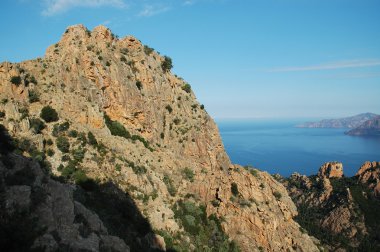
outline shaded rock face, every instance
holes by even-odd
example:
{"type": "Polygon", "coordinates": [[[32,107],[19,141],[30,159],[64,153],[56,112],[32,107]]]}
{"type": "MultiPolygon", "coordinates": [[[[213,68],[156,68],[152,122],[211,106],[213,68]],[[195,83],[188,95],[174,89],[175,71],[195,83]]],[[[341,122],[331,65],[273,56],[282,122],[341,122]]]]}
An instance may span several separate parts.
{"type": "Polygon", "coordinates": [[[346,132],[347,135],[358,136],[380,136],[380,116],[377,116],[364,122],[350,131],[346,132]]]}
{"type": "Polygon", "coordinates": [[[380,221],[378,221],[378,212],[380,209],[380,202],[375,198],[378,194],[376,190],[379,179],[379,162],[366,162],[359,170],[355,177],[349,178],[343,176],[343,167],[341,163],[334,162],[330,162],[321,166],[317,176],[310,176],[308,177],[297,174],[293,174],[289,179],[282,180],[299,211],[299,215],[295,218],[310,234],[315,236],[325,244],[327,249],[335,251],[342,250],[375,251],[379,249],[380,245],[377,234],[380,229],[380,221]]]}
{"type": "Polygon", "coordinates": [[[56,251],[60,249],[75,251],[97,251],[101,250],[112,251],[129,251],[129,248],[122,239],[109,234],[99,217],[80,203],[74,200],[75,187],[58,182],[50,179],[48,174],[40,168],[39,164],[27,158],[11,154],[0,157],[12,165],[6,165],[0,160],[1,202],[1,214],[2,250],[9,251],[40,249],[47,251],[56,251]]]}
{"type": "Polygon", "coordinates": [[[341,178],[343,175],[343,164],[338,162],[328,162],[326,163],[320,167],[318,174],[319,177],[324,178],[341,178]]]}
{"type": "MultiPolygon", "coordinates": [[[[0,64],[0,109],[3,113],[0,121],[18,141],[18,146],[23,154],[44,162],[54,175],[71,184],[75,183],[84,188],[76,199],[71,186],[60,184],[53,180],[46,191],[52,190],[51,205],[62,206],[60,214],[47,218],[46,223],[63,222],[65,227],[57,232],[60,239],[56,239],[56,232],[38,238],[39,242],[53,247],[59,241],[79,249],[85,246],[96,250],[97,246],[109,246],[121,238],[133,252],[141,247],[197,251],[216,247],[233,251],[235,241],[242,251],[318,251],[317,240],[301,232],[297,223],[293,219],[297,212],[284,187],[267,174],[259,171],[251,172],[241,167],[232,165],[225,151],[216,125],[196,98],[189,85],[181,78],[171,74],[169,60],[131,36],[119,39],[106,27],[100,26],[91,31],[80,25],[68,27],[59,42],[47,48],[45,57],[14,64],[6,62],[0,64]],[[182,217],[176,208],[181,202],[190,202],[205,211],[206,218],[201,218],[193,211],[188,211],[182,217]],[[40,119],[41,110],[48,105],[58,113],[57,121],[50,122],[40,119]],[[75,240],[78,230],[75,223],[78,219],[93,223],[88,227],[83,227],[85,239],[75,240]],[[216,228],[207,234],[194,232],[200,229],[199,220],[216,228]],[[103,191],[97,194],[88,188],[88,179],[95,180],[103,191]],[[136,216],[125,215],[131,204],[137,207],[136,216]],[[118,225],[123,220],[134,225],[120,230],[118,225]],[[84,211],[83,207],[95,212],[102,221],[96,221],[96,216],[84,211]],[[158,232],[154,236],[149,230],[150,224],[158,232]],[[121,207],[112,207],[113,202],[121,202],[121,207]],[[57,195],[58,191],[63,195],[61,200],[57,195]],[[149,224],[143,221],[145,217],[149,219],[149,224]]],[[[34,192],[24,186],[8,191],[9,198],[22,199],[28,204],[27,197],[34,192]]]]}

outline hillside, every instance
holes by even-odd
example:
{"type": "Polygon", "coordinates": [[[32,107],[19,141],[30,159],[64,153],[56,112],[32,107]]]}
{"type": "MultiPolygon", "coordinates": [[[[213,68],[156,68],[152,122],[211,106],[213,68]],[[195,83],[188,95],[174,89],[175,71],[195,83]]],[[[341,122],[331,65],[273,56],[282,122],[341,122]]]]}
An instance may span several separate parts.
{"type": "Polygon", "coordinates": [[[357,127],[346,132],[347,135],[358,136],[380,136],[380,116],[378,116],[366,121],[357,127]]]}
{"type": "Polygon", "coordinates": [[[368,120],[372,119],[378,116],[378,115],[371,113],[362,113],[364,114],[359,114],[354,116],[336,119],[326,119],[316,122],[307,122],[303,124],[298,125],[295,127],[304,128],[355,128],[359,126],[368,120]]]}
{"type": "Polygon", "coordinates": [[[102,250],[102,246],[115,247],[110,243],[122,240],[120,251],[162,250],[191,251],[318,251],[318,241],[304,233],[293,219],[297,214],[297,209],[283,186],[266,173],[231,164],[223,145],[216,125],[203,106],[196,99],[190,85],[181,78],[171,74],[172,62],[170,58],[161,55],[132,36],[119,39],[107,27],[99,26],[90,31],[81,25],[68,27],[59,42],[49,47],[44,57],[19,63],[0,63],[0,121],[15,140],[15,151],[2,154],[2,203],[5,207],[3,220],[7,223],[13,221],[12,208],[26,207],[26,218],[33,217],[34,227],[42,229],[30,236],[22,232],[17,244],[48,249],[53,244],[75,251],[80,248],[78,242],[91,242],[91,251],[102,250]],[[22,205],[24,200],[33,202],[33,191],[38,189],[49,196],[39,200],[37,205],[22,205]],[[65,212],[57,212],[49,206],[58,204],[63,199],[71,207],[65,212]],[[19,171],[32,174],[30,179],[13,182],[8,182],[19,171]],[[89,218],[96,220],[97,227],[89,227],[89,218]],[[46,176],[36,176],[41,168],[45,169],[46,176]],[[56,193],[50,186],[65,188],[56,193]],[[10,166],[7,160],[22,160],[10,166]],[[44,215],[53,212],[47,220],[44,215]],[[13,207],[7,208],[10,199],[13,207]],[[14,195],[23,200],[13,200],[14,195]]]}
{"type": "Polygon", "coordinates": [[[318,175],[309,176],[309,177],[295,173],[290,177],[286,179],[280,179],[287,188],[290,195],[297,206],[299,213],[296,219],[305,231],[321,240],[327,247],[328,251],[379,251],[380,247],[380,223],[379,219],[380,203],[380,162],[367,162],[362,165],[354,177],[345,177],[343,173],[343,165],[338,162],[331,162],[323,165],[320,169],[318,175]]]}

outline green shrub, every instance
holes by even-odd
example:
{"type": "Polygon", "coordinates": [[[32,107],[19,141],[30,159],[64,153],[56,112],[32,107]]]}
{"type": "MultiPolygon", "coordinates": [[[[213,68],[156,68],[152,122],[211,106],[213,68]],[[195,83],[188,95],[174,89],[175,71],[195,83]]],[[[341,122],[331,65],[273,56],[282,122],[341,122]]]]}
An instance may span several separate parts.
{"type": "Polygon", "coordinates": [[[202,110],[204,110],[204,105],[202,103],[200,106],[201,111],[202,110]]]}
{"type": "Polygon", "coordinates": [[[87,135],[89,144],[95,146],[98,144],[98,143],[95,137],[91,131],[89,131],[87,135]]]}
{"type": "Polygon", "coordinates": [[[129,51],[128,48],[124,48],[120,49],[120,51],[121,53],[126,55],[126,53],[127,55],[129,51]]]}
{"type": "Polygon", "coordinates": [[[0,111],[0,118],[4,118],[6,114],[5,113],[4,111],[0,111]]]}
{"type": "Polygon", "coordinates": [[[107,68],[108,67],[112,64],[108,61],[106,63],[107,68]]]}
{"type": "Polygon", "coordinates": [[[122,55],[120,59],[122,62],[127,62],[127,61],[126,57],[122,55]]]}
{"type": "Polygon", "coordinates": [[[57,114],[56,110],[49,106],[45,106],[41,111],[40,116],[42,119],[49,123],[50,122],[58,121],[59,117],[58,116],[58,112],[57,114]]]}
{"type": "Polygon", "coordinates": [[[30,104],[31,103],[38,102],[39,100],[39,94],[38,92],[34,90],[30,90],[28,96],[30,104]]]}
{"type": "Polygon", "coordinates": [[[51,157],[52,156],[55,154],[54,150],[50,149],[47,150],[47,155],[51,157]]]}
{"type": "Polygon", "coordinates": [[[133,166],[131,167],[134,172],[136,175],[144,174],[148,171],[147,170],[144,166],[133,166]]]}
{"type": "Polygon", "coordinates": [[[193,171],[192,169],[191,171],[191,169],[187,167],[183,169],[182,172],[183,175],[185,179],[190,180],[188,181],[192,182],[194,181],[194,177],[195,175],[193,171]]]}
{"type": "Polygon", "coordinates": [[[141,81],[136,81],[136,86],[141,92],[141,90],[143,87],[141,81]]]}
{"type": "Polygon", "coordinates": [[[12,76],[10,80],[11,83],[17,86],[18,86],[20,85],[22,80],[20,76],[12,76]]]}
{"type": "Polygon", "coordinates": [[[30,128],[32,129],[35,134],[37,134],[41,133],[41,132],[45,127],[45,125],[43,121],[37,118],[33,118],[29,120],[30,128]]]}
{"type": "Polygon", "coordinates": [[[150,46],[144,45],[144,51],[146,55],[150,55],[154,50],[155,49],[148,47],[150,46]]]}
{"type": "Polygon", "coordinates": [[[116,172],[117,171],[121,171],[121,165],[120,164],[116,164],[115,167],[116,172]]]}
{"type": "Polygon", "coordinates": [[[78,136],[78,131],[74,130],[70,130],[68,133],[68,136],[73,138],[77,138],[78,136]]]}
{"type": "Polygon", "coordinates": [[[282,195],[280,192],[276,191],[274,192],[273,193],[273,194],[277,200],[281,199],[282,195]]]}
{"type": "Polygon", "coordinates": [[[68,153],[70,148],[70,144],[67,138],[63,136],[59,136],[56,141],[57,148],[63,153],[68,153]]]}
{"type": "Polygon", "coordinates": [[[175,118],[173,121],[174,124],[177,125],[180,123],[180,119],[179,118],[175,118]]]}
{"type": "Polygon", "coordinates": [[[175,196],[177,192],[177,190],[169,176],[170,175],[165,174],[163,178],[163,182],[164,182],[170,195],[173,196],[175,196]]]}
{"type": "Polygon", "coordinates": [[[191,85],[187,83],[182,86],[182,90],[186,91],[184,92],[190,93],[191,91],[191,85]]]}
{"type": "Polygon", "coordinates": [[[238,186],[234,181],[231,185],[231,191],[234,196],[238,196],[239,194],[238,186]]]}
{"type": "Polygon", "coordinates": [[[24,107],[23,107],[19,109],[19,113],[21,113],[20,121],[21,120],[22,120],[29,116],[29,112],[28,108],[24,107]]]}
{"type": "Polygon", "coordinates": [[[172,63],[172,59],[170,57],[166,56],[164,56],[164,60],[161,64],[162,69],[165,73],[166,72],[171,70],[173,66],[172,63]]]}
{"type": "Polygon", "coordinates": [[[171,106],[170,105],[166,105],[166,107],[165,107],[169,113],[172,113],[173,110],[171,106]]]}
{"type": "Polygon", "coordinates": [[[78,135],[78,138],[77,138],[82,144],[82,146],[85,146],[87,144],[87,140],[86,136],[84,132],[80,132],[78,135]]]}
{"type": "Polygon", "coordinates": [[[116,136],[120,136],[125,138],[127,139],[131,138],[131,135],[125,128],[122,124],[116,121],[112,121],[105,113],[104,117],[106,125],[109,129],[112,135],[116,136]]]}
{"type": "Polygon", "coordinates": [[[74,161],[78,163],[83,161],[86,150],[81,148],[77,148],[72,151],[72,156],[74,160],[74,161]]]}

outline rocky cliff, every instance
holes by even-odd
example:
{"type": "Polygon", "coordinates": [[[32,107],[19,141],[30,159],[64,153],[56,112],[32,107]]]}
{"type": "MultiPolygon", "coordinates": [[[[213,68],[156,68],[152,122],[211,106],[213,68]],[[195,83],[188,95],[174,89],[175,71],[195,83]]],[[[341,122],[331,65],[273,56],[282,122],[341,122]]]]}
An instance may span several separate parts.
{"type": "MultiPolygon", "coordinates": [[[[97,252],[103,246],[111,247],[121,240],[119,249],[137,251],[142,248],[183,251],[215,250],[270,251],[318,251],[318,241],[304,233],[293,219],[297,214],[297,210],[285,188],[267,173],[232,165],[225,151],[216,125],[196,98],[188,83],[170,72],[172,65],[171,58],[161,55],[132,36],[119,39],[106,27],[100,26],[90,31],[80,24],[68,28],[58,43],[49,47],[44,57],[19,63],[0,63],[0,121],[16,140],[17,153],[31,158],[45,167],[60,183],[47,179],[46,183],[17,183],[18,188],[7,187],[1,192],[10,199],[29,199],[35,186],[42,187],[44,192],[50,195],[43,203],[55,205],[55,200],[61,199],[66,202],[68,213],[53,214],[47,222],[43,222],[44,214],[31,212],[45,230],[28,240],[30,245],[47,248],[65,244],[75,251],[80,248],[97,252]],[[93,247],[74,245],[91,243],[93,247]],[[57,226],[56,222],[64,224],[64,228],[57,226]],[[125,214],[132,208],[134,214],[125,214]],[[85,230],[85,235],[81,234],[80,228],[85,230]],[[144,219],[149,220],[147,229],[144,219]],[[97,223],[95,228],[91,223],[97,223]]],[[[1,166],[5,173],[5,184],[9,173],[16,173],[20,170],[37,173],[38,169],[31,161],[25,161],[8,171],[6,165],[1,166]]],[[[46,206],[43,211],[53,212],[57,209],[46,206]]]]}
{"type": "Polygon", "coordinates": [[[303,124],[298,125],[295,127],[306,128],[355,128],[367,121],[375,118],[379,116],[378,115],[371,113],[362,113],[364,114],[359,114],[354,116],[336,119],[325,119],[318,122],[307,122],[303,124]]]}
{"type": "Polygon", "coordinates": [[[287,187],[289,194],[294,201],[298,208],[299,214],[296,219],[306,231],[320,239],[326,246],[329,251],[378,251],[380,248],[379,235],[380,227],[379,214],[380,208],[379,193],[380,169],[379,162],[367,162],[362,166],[354,177],[350,178],[344,177],[343,172],[343,164],[336,162],[331,162],[323,165],[320,169],[318,175],[309,177],[295,173],[287,179],[282,179],[283,184],[287,187]]]}
{"type": "Polygon", "coordinates": [[[378,116],[364,122],[357,127],[346,132],[347,135],[358,136],[380,136],[380,116],[378,116]]]}

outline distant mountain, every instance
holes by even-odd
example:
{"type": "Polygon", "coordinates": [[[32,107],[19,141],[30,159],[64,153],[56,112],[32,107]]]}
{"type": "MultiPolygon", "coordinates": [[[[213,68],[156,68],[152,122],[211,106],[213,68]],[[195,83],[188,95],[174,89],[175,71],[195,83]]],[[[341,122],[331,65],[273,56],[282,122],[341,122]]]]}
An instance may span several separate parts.
{"type": "Polygon", "coordinates": [[[366,121],[357,127],[345,133],[348,135],[368,136],[380,136],[380,116],[378,116],[374,118],[366,121]]]}
{"type": "Polygon", "coordinates": [[[367,121],[375,118],[380,116],[372,113],[362,113],[364,114],[359,114],[354,116],[336,119],[326,119],[316,122],[307,122],[303,124],[297,125],[296,126],[296,127],[301,128],[354,128],[358,127],[367,121]]]}

